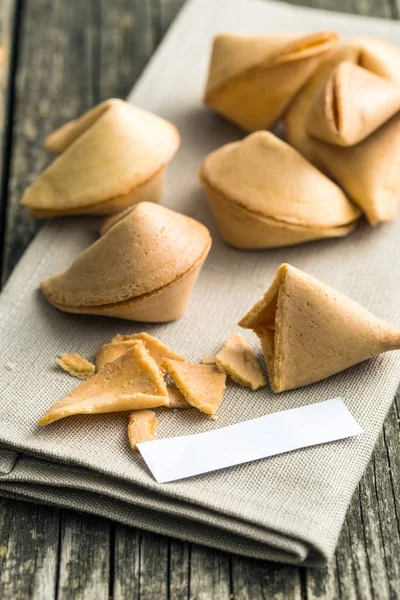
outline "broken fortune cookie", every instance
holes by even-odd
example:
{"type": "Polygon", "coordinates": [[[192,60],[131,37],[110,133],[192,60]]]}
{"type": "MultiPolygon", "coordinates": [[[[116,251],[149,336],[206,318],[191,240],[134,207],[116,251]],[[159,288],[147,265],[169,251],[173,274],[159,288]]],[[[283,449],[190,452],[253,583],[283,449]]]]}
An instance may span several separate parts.
{"type": "Polygon", "coordinates": [[[142,442],[151,441],[156,438],[158,420],[157,419],[154,412],[149,410],[140,410],[134,412],[130,415],[128,427],[128,436],[130,444],[133,450],[137,449],[137,444],[142,442]]]}
{"type": "Polygon", "coordinates": [[[95,373],[96,367],[91,363],[87,360],[76,353],[70,354],[62,353],[56,360],[57,364],[65,371],[69,373],[70,375],[79,379],[85,380],[91,377],[95,373]]]}
{"type": "Polygon", "coordinates": [[[200,180],[215,217],[223,239],[229,244],[238,248],[249,249],[269,248],[297,244],[322,238],[341,237],[349,234],[355,227],[361,212],[346,197],[337,185],[320,172],[294,149],[271,133],[259,131],[248,136],[244,140],[225,145],[207,156],[200,169],[200,180]]]}
{"type": "Polygon", "coordinates": [[[260,37],[229,34],[218,35],[214,40],[204,102],[217,113],[232,121],[246,131],[253,131],[272,127],[283,114],[295,95],[314,71],[322,57],[338,43],[338,35],[331,32],[321,32],[301,37],[291,34],[280,34],[260,37]]]}
{"type": "Polygon", "coordinates": [[[89,214],[106,215],[118,212],[141,201],[158,202],[162,194],[164,170],[178,148],[180,140],[178,131],[171,123],[149,112],[117,99],[110,99],[93,108],[80,118],[65,125],[51,135],[44,144],[48,150],[62,153],[37,178],[24,194],[20,203],[30,208],[31,217],[53,217],[76,214],[89,214]]]}
{"type": "Polygon", "coordinates": [[[183,395],[189,404],[203,412],[210,414],[215,414],[219,407],[225,391],[226,375],[218,370],[216,366],[211,365],[184,363],[168,359],[164,359],[162,365],[173,380],[179,390],[183,395]]]}
{"type": "Polygon", "coordinates": [[[131,349],[101,371],[80,385],[51,407],[39,421],[39,425],[45,425],[68,416],[79,414],[92,414],[142,409],[168,405],[168,398],[166,386],[157,366],[147,351],[143,342],[138,340],[131,349]]]}
{"type": "Polygon", "coordinates": [[[394,327],[375,317],[358,303],[291,265],[282,264],[278,269],[275,279],[263,297],[239,322],[240,326],[254,331],[260,339],[268,370],[271,388],[276,393],[308,385],[326,378],[383,352],[400,349],[400,327],[394,327]]]}
{"type": "Polygon", "coordinates": [[[68,269],[41,282],[41,289],[47,300],[56,307],[67,312],[102,315],[138,321],[165,322],[180,318],[184,312],[202,266],[211,246],[211,238],[207,228],[193,219],[152,203],[140,203],[123,219],[81,254],[68,269]]]}
{"type": "Polygon", "coordinates": [[[216,356],[216,364],[219,370],[225,373],[229,376],[237,383],[243,386],[249,387],[254,391],[266,385],[266,380],[263,374],[252,349],[245,339],[239,333],[232,333],[228,338],[223,347],[216,356]]]}

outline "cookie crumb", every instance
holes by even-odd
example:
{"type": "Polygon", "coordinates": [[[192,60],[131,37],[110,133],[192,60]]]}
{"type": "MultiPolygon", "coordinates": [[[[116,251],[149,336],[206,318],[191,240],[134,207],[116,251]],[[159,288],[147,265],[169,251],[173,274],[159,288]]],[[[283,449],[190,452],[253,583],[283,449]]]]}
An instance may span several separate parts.
{"type": "Polygon", "coordinates": [[[17,367],[18,366],[17,363],[9,362],[7,362],[5,366],[7,370],[12,371],[14,371],[17,367]]]}
{"type": "Polygon", "coordinates": [[[210,419],[215,422],[216,421],[218,420],[218,416],[214,414],[210,416],[210,419]]]}
{"type": "Polygon", "coordinates": [[[76,354],[61,354],[56,360],[57,364],[65,371],[69,373],[70,375],[79,379],[84,380],[89,379],[95,372],[95,365],[94,365],[79,355],[75,353],[76,354]]]}

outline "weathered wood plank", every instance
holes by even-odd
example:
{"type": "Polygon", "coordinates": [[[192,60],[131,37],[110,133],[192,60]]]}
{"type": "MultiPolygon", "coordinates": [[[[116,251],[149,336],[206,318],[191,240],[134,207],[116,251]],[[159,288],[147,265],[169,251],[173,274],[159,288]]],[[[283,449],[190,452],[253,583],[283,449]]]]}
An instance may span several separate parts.
{"type": "Polygon", "coordinates": [[[190,600],[208,600],[211,598],[215,598],[219,600],[228,600],[232,597],[231,594],[230,559],[228,554],[200,546],[191,545],[190,568],[190,600]]]}
{"type": "Polygon", "coordinates": [[[140,75],[156,47],[155,35],[153,29],[151,3],[140,0],[119,0],[115,2],[109,2],[109,0],[101,0],[101,19],[99,47],[99,101],[114,96],[125,98],[140,75]]]}
{"type": "Polygon", "coordinates": [[[300,569],[295,567],[276,565],[260,561],[251,560],[240,557],[232,557],[232,588],[234,600],[250,600],[267,598],[273,600],[277,600],[281,598],[287,600],[301,600],[301,592],[300,569]]]}
{"type": "Polygon", "coordinates": [[[69,511],[63,511],[61,521],[61,535],[60,539],[61,549],[59,578],[57,599],[62,600],[105,600],[109,599],[110,575],[109,553],[110,521],[69,511]]]}
{"type": "Polygon", "coordinates": [[[190,555],[191,549],[189,544],[174,540],[170,540],[169,557],[169,598],[176,600],[186,600],[191,597],[190,594],[190,555]]]}
{"type": "Polygon", "coordinates": [[[2,499],[0,503],[0,598],[7,600],[39,600],[55,597],[57,565],[57,557],[59,538],[59,512],[55,510],[49,510],[45,507],[10,500],[2,499]]]}
{"type": "Polygon", "coordinates": [[[139,596],[140,600],[153,600],[157,598],[168,598],[169,578],[169,548],[168,539],[164,536],[143,532],[141,536],[140,569],[140,575],[139,596]]]}
{"type": "Polygon", "coordinates": [[[113,600],[124,600],[127,598],[139,598],[140,558],[141,535],[139,531],[134,529],[117,524],[115,527],[113,553],[114,558],[113,585],[113,600]]]}

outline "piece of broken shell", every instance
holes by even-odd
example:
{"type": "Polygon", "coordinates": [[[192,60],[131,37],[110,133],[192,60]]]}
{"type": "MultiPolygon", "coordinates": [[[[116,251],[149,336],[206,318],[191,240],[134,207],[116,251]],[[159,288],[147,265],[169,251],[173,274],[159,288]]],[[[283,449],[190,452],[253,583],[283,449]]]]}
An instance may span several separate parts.
{"type": "Polygon", "coordinates": [[[230,245],[244,249],[269,248],[297,244],[316,239],[345,236],[355,228],[360,212],[345,196],[339,188],[305,159],[294,149],[271,133],[259,131],[250,135],[243,140],[225,145],[207,156],[200,169],[200,180],[213,211],[223,239],[230,245]]]}
{"type": "Polygon", "coordinates": [[[219,407],[224,394],[226,381],[226,375],[220,372],[216,366],[212,365],[196,364],[184,363],[168,359],[164,359],[162,365],[173,380],[175,384],[190,405],[208,414],[215,414],[219,407]]]}
{"type": "MultiPolygon", "coordinates": [[[[400,113],[398,113],[367,137],[354,146],[343,147],[323,142],[310,135],[308,131],[311,113],[318,93],[325,88],[333,70],[344,60],[358,62],[360,53],[359,48],[352,46],[346,46],[334,52],[320,67],[298,94],[285,117],[285,129],[288,142],[320,169],[335,180],[355,203],[362,209],[371,225],[393,220],[397,217],[399,210],[400,176],[400,113]]],[[[366,64],[360,64],[366,68],[366,64]]]]}
{"type": "Polygon", "coordinates": [[[96,353],[96,368],[97,372],[101,371],[105,367],[111,363],[119,358],[135,345],[135,341],[123,341],[109,344],[105,344],[98,349],[96,353]]]}
{"type": "Polygon", "coordinates": [[[216,356],[214,355],[205,355],[207,356],[203,356],[201,360],[202,363],[207,365],[208,364],[215,364],[216,362],[216,356]]]}
{"type": "Polygon", "coordinates": [[[327,81],[317,95],[310,113],[308,124],[308,132],[314,137],[322,141],[341,146],[352,146],[366,138],[400,110],[400,85],[385,79],[349,61],[344,61],[335,68],[327,81]]]}
{"type": "Polygon", "coordinates": [[[165,383],[156,364],[149,354],[143,342],[138,340],[131,349],[88,380],[83,383],[51,407],[39,421],[39,425],[45,425],[69,416],[79,414],[92,414],[142,409],[168,405],[168,397],[165,383]]]}
{"type": "Polygon", "coordinates": [[[185,357],[179,354],[164,344],[161,340],[156,337],[152,336],[146,332],[139,332],[141,333],[129,334],[117,334],[112,338],[111,343],[130,342],[140,339],[144,342],[148,351],[159,367],[161,367],[162,360],[165,358],[169,358],[181,362],[185,362],[185,357]]]}
{"type": "Polygon", "coordinates": [[[240,326],[254,331],[260,339],[268,370],[271,388],[276,393],[308,385],[326,378],[380,353],[400,348],[400,327],[394,327],[377,318],[356,302],[307,274],[286,263],[279,267],[274,281],[263,297],[239,322],[240,326]]]}
{"type": "Polygon", "coordinates": [[[167,408],[176,409],[187,409],[192,408],[192,405],[188,403],[181,391],[178,388],[167,385],[168,403],[167,408]]]}
{"type": "Polygon", "coordinates": [[[226,34],[218,35],[214,40],[204,102],[215,111],[247,131],[253,131],[272,127],[283,114],[298,91],[312,74],[322,57],[338,43],[338,35],[331,32],[321,32],[301,37],[290,34],[282,34],[260,37],[226,34]]]}
{"type": "Polygon", "coordinates": [[[220,352],[216,356],[216,364],[219,370],[229,376],[237,383],[243,386],[249,387],[254,391],[266,385],[266,380],[251,347],[243,337],[237,333],[231,333],[220,352]]]}
{"type": "Polygon", "coordinates": [[[56,307],[67,312],[102,315],[149,322],[164,322],[180,318],[185,310],[198,276],[211,246],[211,237],[206,227],[193,219],[152,203],[140,203],[122,220],[82,253],[67,270],[41,282],[41,289],[47,300],[56,307]]]}
{"type": "Polygon", "coordinates": [[[94,214],[103,215],[112,214],[143,201],[158,202],[162,194],[164,170],[179,146],[179,135],[177,129],[169,122],[149,112],[117,99],[110,99],[98,105],[80,118],[65,125],[51,135],[44,143],[47,149],[61,154],[34,182],[24,193],[21,203],[30,208],[30,214],[35,217],[52,217],[76,214],[94,214]]]}
{"type": "Polygon", "coordinates": [[[147,410],[139,410],[132,413],[129,418],[128,431],[128,436],[130,445],[133,450],[137,450],[137,444],[143,442],[155,440],[157,433],[157,427],[158,421],[153,411],[147,410]]]}
{"type": "Polygon", "coordinates": [[[56,360],[57,364],[65,371],[71,375],[82,380],[86,380],[94,374],[96,369],[94,365],[87,360],[76,353],[70,354],[62,353],[56,360]]]}

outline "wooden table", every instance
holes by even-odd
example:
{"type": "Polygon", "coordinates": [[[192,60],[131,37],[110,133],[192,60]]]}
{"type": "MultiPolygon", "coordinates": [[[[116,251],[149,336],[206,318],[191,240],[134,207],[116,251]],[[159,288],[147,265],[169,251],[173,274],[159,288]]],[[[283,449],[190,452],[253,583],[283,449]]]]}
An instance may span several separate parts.
{"type": "MultiPolygon", "coordinates": [[[[0,596],[1,600],[16,599],[141,599],[256,600],[375,599],[400,598],[400,452],[399,401],[398,397],[390,411],[373,457],[351,503],[334,560],[325,569],[305,569],[246,559],[155,535],[75,512],[0,499],[0,596]]],[[[8,54],[0,85],[0,195],[0,251],[2,259],[2,277],[4,282],[41,224],[28,218],[18,204],[23,191],[50,159],[42,149],[43,138],[56,127],[104,99],[114,96],[125,97],[146,64],[184,0],[0,0],[1,42],[8,54]]],[[[301,4],[396,19],[400,16],[400,0],[298,0],[301,4]]]]}

